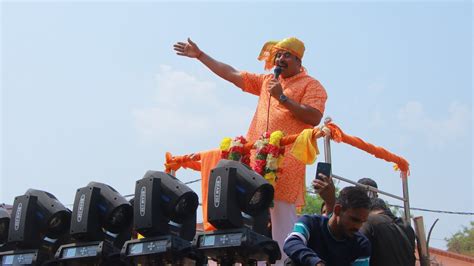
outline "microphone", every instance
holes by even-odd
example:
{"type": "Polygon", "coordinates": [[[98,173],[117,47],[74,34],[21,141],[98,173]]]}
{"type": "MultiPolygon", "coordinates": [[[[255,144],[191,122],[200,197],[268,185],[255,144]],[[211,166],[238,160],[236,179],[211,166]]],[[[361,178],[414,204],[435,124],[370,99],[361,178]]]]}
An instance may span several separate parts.
{"type": "Polygon", "coordinates": [[[276,66],[274,69],[274,75],[275,79],[278,79],[279,75],[281,74],[282,70],[280,66],[276,66]]]}

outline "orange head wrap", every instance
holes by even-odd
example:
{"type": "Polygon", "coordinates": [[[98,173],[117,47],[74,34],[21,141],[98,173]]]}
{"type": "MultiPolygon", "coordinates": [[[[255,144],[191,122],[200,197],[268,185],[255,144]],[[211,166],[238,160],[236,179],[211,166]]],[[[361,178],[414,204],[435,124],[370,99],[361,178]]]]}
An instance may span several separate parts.
{"type": "Polygon", "coordinates": [[[281,50],[287,51],[296,56],[301,60],[303,57],[305,49],[304,43],[298,39],[294,37],[290,37],[279,41],[270,41],[265,43],[257,59],[261,61],[264,60],[265,62],[265,70],[269,70],[273,68],[274,64],[274,59],[277,52],[281,50]]]}

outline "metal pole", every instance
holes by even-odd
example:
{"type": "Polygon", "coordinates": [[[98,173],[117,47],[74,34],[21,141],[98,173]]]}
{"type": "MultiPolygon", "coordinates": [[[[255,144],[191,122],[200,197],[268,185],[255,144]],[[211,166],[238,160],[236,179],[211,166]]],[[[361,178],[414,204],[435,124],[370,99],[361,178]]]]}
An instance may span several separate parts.
{"type": "Polygon", "coordinates": [[[404,198],[400,197],[395,195],[378,189],[374,187],[368,185],[362,184],[356,182],[345,178],[337,175],[332,174],[332,177],[342,181],[346,182],[373,192],[377,192],[378,194],[382,194],[399,200],[404,201],[404,198]]]}
{"type": "MultiPolygon", "coordinates": [[[[325,162],[327,163],[331,163],[331,153],[330,142],[331,138],[330,135],[324,137],[324,148],[325,162]]],[[[332,120],[330,117],[326,117],[324,121],[325,126],[326,125],[329,124],[332,120]]]]}
{"type": "Polygon", "coordinates": [[[402,177],[403,194],[404,208],[404,216],[405,224],[411,225],[411,216],[410,211],[409,196],[408,183],[407,179],[407,175],[406,171],[401,173],[402,177]]]}
{"type": "Polygon", "coordinates": [[[414,218],[414,222],[415,230],[417,237],[417,246],[420,263],[421,266],[429,266],[430,264],[430,258],[428,253],[428,249],[424,227],[423,218],[424,217],[420,216],[414,218]]]}

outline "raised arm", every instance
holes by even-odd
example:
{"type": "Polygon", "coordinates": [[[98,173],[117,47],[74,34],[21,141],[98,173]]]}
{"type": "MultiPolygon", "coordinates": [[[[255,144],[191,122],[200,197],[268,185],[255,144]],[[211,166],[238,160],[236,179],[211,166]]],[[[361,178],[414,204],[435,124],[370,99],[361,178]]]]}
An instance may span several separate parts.
{"type": "Polygon", "coordinates": [[[189,38],[188,38],[187,42],[177,42],[174,46],[174,50],[176,51],[177,55],[190,57],[191,58],[196,58],[209,68],[213,72],[220,77],[232,83],[243,90],[244,83],[239,71],[235,69],[231,66],[227,64],[218,61],[214,59],[210,56],[205,53],[189,38]]]}

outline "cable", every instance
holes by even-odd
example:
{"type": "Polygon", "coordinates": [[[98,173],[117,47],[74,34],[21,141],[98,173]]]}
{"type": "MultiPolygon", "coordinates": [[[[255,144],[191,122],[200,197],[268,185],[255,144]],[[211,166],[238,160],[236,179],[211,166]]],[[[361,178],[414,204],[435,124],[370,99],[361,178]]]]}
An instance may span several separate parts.
{"type": "MultiPolygon", "coordinates": [[[[414,210],[430,212],[439,213],[451,214],[464,215],[474,215],[474,212],[461,212],[449,211],[439,210],[435,210],[420,208],[410,207],[410,210],[414,210]]],[[[389,206],[394,207],[403,208],[401,209],[405,208],[402,206],[392,204],[388,204],[389,206]]]]}
{"type": "MultiPolygon", "coordinates": [[[[435,210],[420,208],[410,207],[410,210],[424,211],[428,212],[441,213],[447,214],[466,215],[474,215],[474,212],[461,212],[449,211],[439,210],[435,210]]],[[[388,206],[402,208],[400,209],[404,209],[404,206],[403,206],[392,204],[387,203],[388,206]]],[[[317,194],[316,192],[312,190],[308,190],[307,193],[310,194],[316,195],[317,194]]]]}

